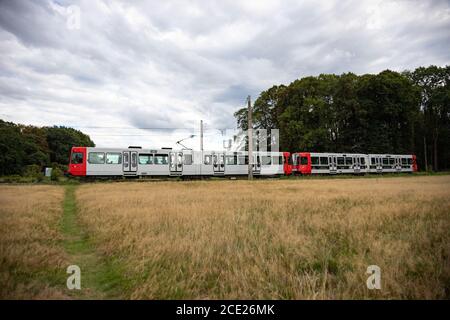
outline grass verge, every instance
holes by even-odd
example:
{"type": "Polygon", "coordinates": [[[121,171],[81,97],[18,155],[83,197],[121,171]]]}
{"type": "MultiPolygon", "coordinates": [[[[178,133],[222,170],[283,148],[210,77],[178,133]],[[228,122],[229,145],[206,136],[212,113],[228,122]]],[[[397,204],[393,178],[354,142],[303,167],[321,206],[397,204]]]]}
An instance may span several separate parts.
{"type": "Polygon", "coordinates": [[[80,299],[113,299],[121,297],[122,287],[122,271],[119,263],[114,260],[100,257],[97,253],[93,244],[88,234],[80,223],[77,216],[77,208],[75,194],[76,185],[67,185],[65,194],[64,205],[64,211],[61,223],[61,230],[65,238],[64,243],[64,248],[69,255],[71,264],[79,266],[81,271],[81,290],[75,290],[69,291],[72,297],[80,299]]]}

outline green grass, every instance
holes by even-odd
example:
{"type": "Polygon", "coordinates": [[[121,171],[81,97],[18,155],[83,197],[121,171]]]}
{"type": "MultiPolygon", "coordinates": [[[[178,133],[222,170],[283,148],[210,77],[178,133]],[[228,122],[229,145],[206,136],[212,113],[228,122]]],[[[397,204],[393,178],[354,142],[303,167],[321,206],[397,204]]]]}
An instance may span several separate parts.
{"type": "Polygon", "coordinates": [[[88,234],[80,223],[78,218],[75,194],[76,186],[67,184],[64,203],[64,211],[61,223],[61,229],[65,238],[64,243],[64,247],[66,251],[70,256],[71,264],[78,265],[81,270],[81,290],[67,290],[74,298],[85,299],[114,299],[119,297],[125,285],[121,264],[116,260],[109,259],[101,257],[96,251],[94,246],[88,234]]]}

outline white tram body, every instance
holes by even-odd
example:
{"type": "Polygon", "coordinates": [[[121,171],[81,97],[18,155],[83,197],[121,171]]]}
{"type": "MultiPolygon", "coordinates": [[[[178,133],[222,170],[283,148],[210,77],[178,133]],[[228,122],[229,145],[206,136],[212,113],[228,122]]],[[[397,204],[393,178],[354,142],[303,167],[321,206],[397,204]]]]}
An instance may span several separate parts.
{"type": "MultiPolygon", "coordinates": [[[[137,176],[235,176],[248,174],[248,152],[202,151],[184,150],[128,148],[124,149],[116,148],[78,147],[72,149],[71,162],[69,166],[69,174],[83,176],[123,176],[128,177],[137,176]]],[[[286,161],[282,152],[253,152],[253,175],[276,176],[285,174],[284,165],[286,161]]]]}
{"type": "Polygon", "coordinates": [[[302,152],[292,154],[293,166],[292,172],[302,174],[354,174],[377,173],[389,173],[412,172],[417,171],[417,167],[415,155],[374,154],[346,153],[323,153],[302,152]]]}
{"type": "Polygon", "coordinates": [[[415,155],[401,155],[379,154],[369,154],[369,171],[367,172],[373,173],[388,172],[392,173],[397,172],[411,172],[416,171],[415,166],[415,155]]]}

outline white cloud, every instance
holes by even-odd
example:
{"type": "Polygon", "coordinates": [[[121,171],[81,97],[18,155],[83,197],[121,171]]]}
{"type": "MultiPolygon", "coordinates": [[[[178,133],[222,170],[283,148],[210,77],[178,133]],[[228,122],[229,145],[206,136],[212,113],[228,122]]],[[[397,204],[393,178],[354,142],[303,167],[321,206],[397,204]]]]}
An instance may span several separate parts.
{"type": "Polygon", "coordinates": [[[189,135],[193,130],[178,131],[129,129],[134,127],[195,128],[202,118],[208,125],[206,146],[216,147],[222,136],[215,137],[219,128],[233,127],[235,123],[232,114],[243,105],[248,94],[256,98],[259,92],[275,84],[288,83],[299,77],[324,73],[375,73],[387,68],[400,71],[430,64],[444,65],[449,63],[450,41],[450,9],[447,1],[277,1],[175,1],[137,1],[129,2],[109,1],[18,1],[0,1],[0,114],[3,119],[29,124],[44,125],[59,124],[90,127],[81,129],[90,134],[97,144],[104,146],[140,144],[151,147],[173,146],[173,142],[189,135]],[[66,7],[77,5],[81,11],[80,29],[68,29],[66,7]],[[115,127],[102,129],[93,127],[115,127]]]}

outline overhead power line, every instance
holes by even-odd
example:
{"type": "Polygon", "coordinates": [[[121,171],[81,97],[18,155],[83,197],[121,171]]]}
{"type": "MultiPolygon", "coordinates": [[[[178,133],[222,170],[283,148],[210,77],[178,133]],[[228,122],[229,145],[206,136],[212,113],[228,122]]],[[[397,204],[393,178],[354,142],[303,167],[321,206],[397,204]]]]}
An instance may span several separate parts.
{"type": "MultiPolygon", "coordinates": [[[[108,129],[139,130],[198,130],[198,127],[133,127],[111,126],[84,126],[64,125],[56,125],[58,126],[62,126],[74,128],[93,129],[108,129]]],[[[204,131],[218,131],[222,132],[226,130],[236,130],[236,128],[218,128],[208,127],[204,126],[204,131]]]]}
{"type": "Polygon", "coordinates": [[[136,130],[140,129],[141,130],[195,130],[198,128],[192,127],[130,127],[110,126],[66,126],[69,127],[75,128],[94,129],[121,129],[136,130]]]}
{"type": "MultiPolygon", "coordinates": [[[[106,137],[113,136],[136,136],[149,137],[153,136],[158,137],[160,137],[165,134],[164,133],[158,134],[121,134],[114,133],[108,134],[101,133],[103,134],[92,134],[98,137],[102,136],[106,137]]],[[[204,134],[204,136],[218,136],[218,134],[204,134]]]]}

